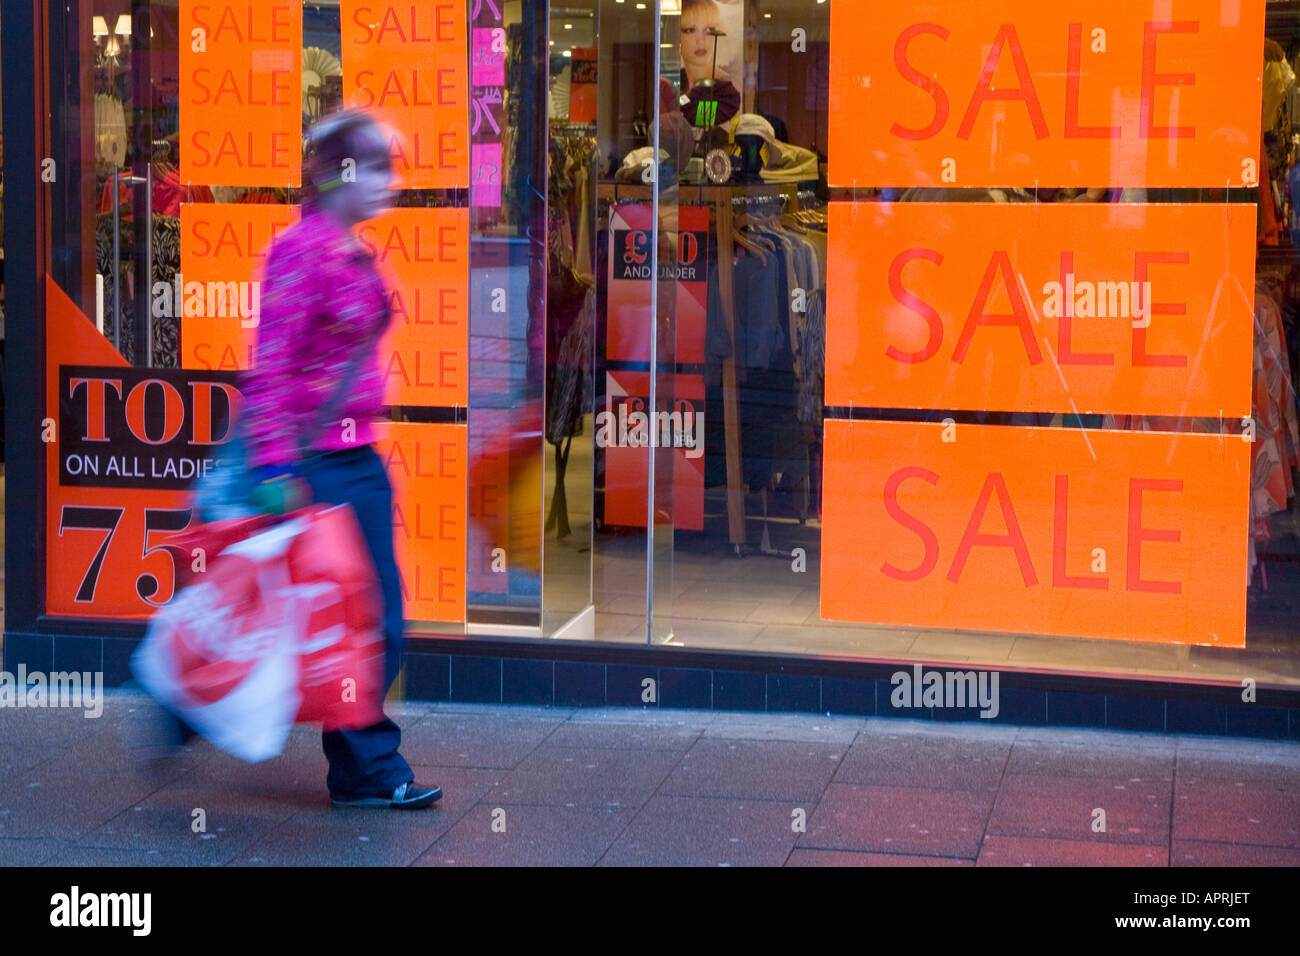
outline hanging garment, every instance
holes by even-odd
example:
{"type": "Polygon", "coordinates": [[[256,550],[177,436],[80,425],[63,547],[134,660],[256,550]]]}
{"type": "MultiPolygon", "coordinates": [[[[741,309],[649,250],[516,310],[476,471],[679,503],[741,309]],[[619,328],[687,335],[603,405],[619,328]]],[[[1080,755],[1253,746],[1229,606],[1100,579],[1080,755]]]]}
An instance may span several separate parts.
{"type": "Polygon", "coordinates": [[[1287,92],[1296,82],[1296,75],[1287,61],[1284,59],[1267,62],[1263,67],[1263,130],[1268,131],[1273,129],[1278,125],[1279,111],[1287,92]]]}
{"type": "Polygon", "coordinates": [[[826,357],[825,294],[820,290],[809,297],[807,314],[800,330],[799,354],[803,363],[798,385],[797,416],[800,422],[813,425],[820,431],[824,416],[824,382],[826,357]]]}

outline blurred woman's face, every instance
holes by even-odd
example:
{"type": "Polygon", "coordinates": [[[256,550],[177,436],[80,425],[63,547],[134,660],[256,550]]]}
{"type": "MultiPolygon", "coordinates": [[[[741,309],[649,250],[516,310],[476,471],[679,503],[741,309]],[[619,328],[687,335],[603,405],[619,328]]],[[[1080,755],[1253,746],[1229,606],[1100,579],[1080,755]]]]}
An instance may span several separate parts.
{"type": "Polygon", "coordinates": [[[324,194],[326,204],[331,207],[340,218],[352,224],[366,221],[377,217],[390,207],[392,200],[391,182],[392,178],[391,166],[385,157],[388,145],[377,135],[374,142],[367,144],[366,157],[356,163],[355,178],[348,176],[336,189],[324,194]]]}
{"type": "Polygon", "coordinates": [[[355,191],[359,217],[358,222],[374,218],[388,209],[393,201],[390,186],[392,175],[390,165],[379,157],[359,164],[357,171],[357,180],[352,186],[355,191]]]}

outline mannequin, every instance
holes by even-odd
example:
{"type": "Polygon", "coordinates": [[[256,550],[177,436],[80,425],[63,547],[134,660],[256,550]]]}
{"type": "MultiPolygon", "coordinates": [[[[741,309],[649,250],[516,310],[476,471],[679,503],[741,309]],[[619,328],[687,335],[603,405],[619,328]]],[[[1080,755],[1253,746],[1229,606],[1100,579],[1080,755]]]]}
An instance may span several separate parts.
{"type": "Polygon", "coordinates": [[[712,77],[717,80],[734,81],[722,66],[714,67],[715,38],[708,33],[710,28],[721,31],[724,27],[719,7],[715,0],[683,0],[680,28],[681,33],[680,50],[686,80],[685,89],[689,90],[702,80],[712,77]]]}

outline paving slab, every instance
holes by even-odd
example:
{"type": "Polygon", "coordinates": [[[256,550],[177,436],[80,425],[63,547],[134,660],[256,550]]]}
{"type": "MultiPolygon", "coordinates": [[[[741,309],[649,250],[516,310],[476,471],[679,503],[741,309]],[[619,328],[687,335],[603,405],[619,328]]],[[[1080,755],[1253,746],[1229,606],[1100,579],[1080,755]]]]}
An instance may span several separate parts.
{"type": "Polygon", "coordinates": [[[3,728],[3,740],[22,746],[34,746],[52,750],[62,749],[79,740],[98,735],[112,728],[118,722],[102,718],[86,718],[81,710],[50,708],[42,709],[5,707],[0,709],[0,724],[3,728]]]}
{"type": "Polygon", "coordinates": [[[1074,841],[1028,837],[988,835],[984,840],[976,866],[1114,866],[1125,867],[1154,866],[1163,867],[1168,865],[1168,850],[1166,846],[1154,846],[1097,841],[1074,841]]]}
{"type": "Polygon", "coordinates": [[[0,837],[0,867],[41,865],[46,861],[63,850],[67,845],[66,841],[49,837],[21,838],[0,837]]]}
{"type": "Polygon", "coordinates": [[[571,720],[560,725],[540,745],[545,748],[563,747],[578,748],[687,751],[698,740],[705,727],[701,725],[679,722],[658,721],[653,723],[582,722],[571,720]]]}
{"type": "Polygon", "coordinates": [[[796,847],[784,865],[788,867],[856,867],[971,867],[975,865],[974,860],[902,854],[889,854],[836,850],[807,849],[796,847]]]}
{"type": "Polygon", "coordinates": [[[866,728],[866,721],[860,718],[794,714],[766,714],[720,713],[704,732],[704,736],[709,738],[798,741],[849,745],[866,728]]]}
{"type": "MultiPolygon", "coordinates": [[[[1189,752],[1180,751],[1177,757],[1177,770],[1179,782],[1194,786],[1203,782],[1242,783],[1251,786],[1258,784],[1275,785],[1287,790],[1300,791],[1300,753],[1295,756],[1272,753],[1244,753],[1233,757],[1226,753],[1189,752]]],[[[1292,747],[1299,752],[1300,747],[1292,747]]]]}
{"type": "Polygon", "coordinates": [[[16,775],[23,774],[51,760],[58,753],[36,745],[19,745],[0,741],[0,781],[5,781],[16,775]]]}
{"type": "Polygon", "coordinates": [[[1171,781],[1035,775],[1009,775],[1002,780],[987,831],[991,835],[1059,839],[1063,841],[1110,842],[1168,846],[1172,792],[1171,781]]]}
{"type": "Polygon", "coordinates": [[[452,823],[450,810],[438,806],[410,811],[369,808],[335,808],[327,805],[305,808],[254,841],[231,862],[234,866],[404,866],[414,862],[452,823]]]}
{"type": "Polygon", "coordinates": [[[994,794],[982,791],[942,790],[901,787],[868,786],[832,783],[807,823],[807,832],[799,837],[798,845],[803,848],[843,849],[931,855],[975,859],[992,809],[994,794]]]}
{"type": "Polygon", "coordinates": [[[484,800],[495,805],[507,803],[556,806],[640,807],[647,801],[683,757],[676,751],[630,751],[606,749],[557,747],[538,750],[521,761],[517,767],[503,776],[499,785],[492,789],[484,800]]]}
{"type": "Polygon", "coordinates": [[[911,739],[962,739],[983,742],[1005,742],[1009,744],[1018,738],[1023,729],[1009,725],[991,724],[983,720],[961,721],[936,721],[919,719],[870,717],[864,719],[863,732],[870,735],[896,736],[911,739]]]}
{"type": "Polygon", "coordinates": [[[1174,839],[1170,861],[1170,866],[1223,867],[1300,867],[1300,849],[1220,843],[1194,840],[1174,839]]]}
{"type": "Polygon", "coordinates": [[[1247,845],[1300,848],[1300,792],[1272,783],[1211,781],[1189,783],[1179,779],[1175,783],[1172,835],[1174,840],[1184,839],[1247,845]]]}
{"type": "Polygon", "coordinates": [[[772,740],[720,739],[701,738],[685,755],[659,789],[659,793],[680,796],[782,801],[812,805],[816,803],[838,767],[847,748],[832,744],[772,740]]]}
{"type": "Polygon", "coordinates": [[[835,774],[838,783],[884,786],[908,786],[939,790],[971,790],[996,791],[1003,775],[1012,743],[1009,737],[990,740],[964,735],[923,735],[918,733],[890,734],[877,731],[862,734],[855,740],[835,774]]]}
{"type": "Polygon", "coordinates": [[[1018,738],[1011,749],[1006,769],[1007,775],[1028,776],[1095,777],[1115,780],[1172,782],[1176,759],[1174,749],[1136,750],[1105,745],[1086,748],[1078,745],[1062,744],[1018,738]]]}
{"type": "Polygon", "coordinates": [[[632,819],[636,811],[629,807],[561,807],[494,803],[490,801],[477,804],[414,863],[419,866],[590,866],[595,864],[632,819]]]}
{"type": "Polygon", "coordinates": [[[569,719],[579,712],[581,708],[542,706],[486,704],[480,703],[453,702],[437,702],[428,704],[426,715],[456,714],[492,718],[504,718],[512,720],[534,719],[552,722],[557,722],[569,719]]]}
{"type": "Polygon", "coordinates": [[[410,764],[511,769],[544,742],[567,717],[563,715],[519,718],[493,713],[461,713],[433,711],[422,719],[403,727],[401,752],[410,764]]]}
{"type": "Polygon", "coordinates": [[[1180,744],[1177,736],[1130,731],[1032,726],[1015,727],[1015,742],[1028,744],[1037,743],[1067,751],[1092,750],[1096,751],[1117,750],[1132,754],[1163,754],[1175,752],[1180,744]]]}
{"type": "Polygon", "coordinates": [[[99,868],[122,867],[182,867],[223,866],[231,862],[237,853],[237,848],[225,844],[219,853],[193,853],[153,850],[114,849],[98,847],[70,846],[46,860],[42,865],[53,867],[86,867],[99,868]]]}
{"type": "Polygon", "coordinates": [[[215,790],[194,779],[184,779],[155,793],[78,838],[73,849],[133,850],[186,855],[204,864],[228,863],[241,851],[304,808],[304,789],[283,793],[268,789],[245,792],[215,790]]]}
{"type": "Polygon", "coordinates": [[[791,808],[787,802],[744,801],[658,795],[640,811],[598,863],[603,866],[777,866],[783,864],[792,849],[797,835],[792,829],[791,808]]]}
{"type": "Polygon", "coordinates": [[[567,720],[567,724],[603,724],[649,726],[673,726],[703,729],[714,723],[718,716],[714,712],[688,709],[650,707],[634,708],[611,707],[576,708],[567,720]]]}

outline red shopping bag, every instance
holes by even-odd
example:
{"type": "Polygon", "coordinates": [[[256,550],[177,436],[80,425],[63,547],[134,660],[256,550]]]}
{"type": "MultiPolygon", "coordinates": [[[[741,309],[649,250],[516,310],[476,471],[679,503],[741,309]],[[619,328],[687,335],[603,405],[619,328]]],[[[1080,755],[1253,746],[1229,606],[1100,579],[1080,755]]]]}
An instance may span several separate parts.
{"type": "Polygon", "coordinates": [[[142,685],[215,744],[240,758],[256,761],[281,753],[292,722],[321,722],[326,730],[366,727],[382,720],[384,647],[378,585],[362,535],[350,507],[313,506],[282,519],[263,517],[208,524],[169,539],[167,545],[185,556],[182,586],[175,600],[156,613],[132,666],[142,685]]]}
{"type": "Polygon", "coordinates": [[[307,529],[291,541],[288,556],[289,577],[305,599],[298,651],[298,687],[302,700],[297,716],[298,722],[321,722],[325,730],[361,728],[383,721],[385,641],[382,632],[383,622],[382,599],[376,574],[362,532],[350,506],[319,509],[307,529]]]}

